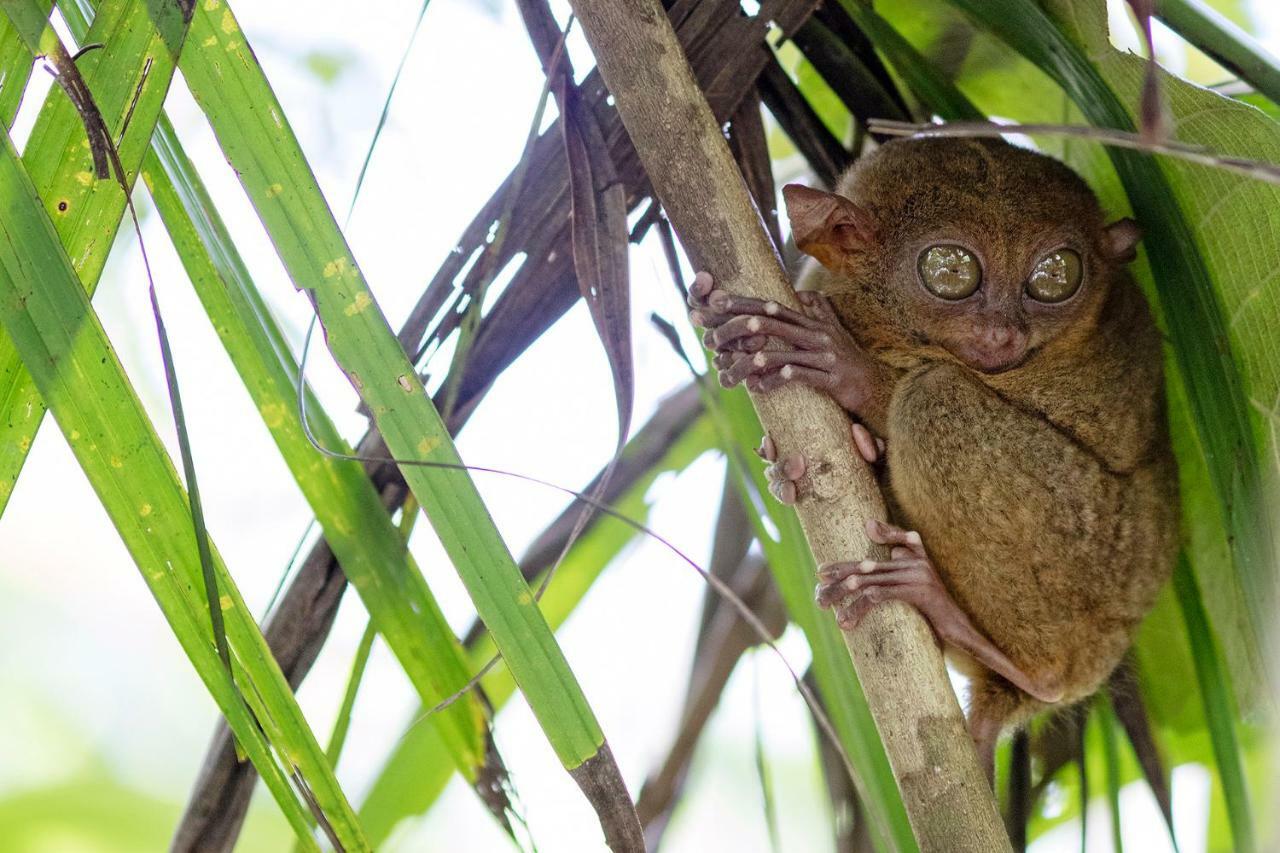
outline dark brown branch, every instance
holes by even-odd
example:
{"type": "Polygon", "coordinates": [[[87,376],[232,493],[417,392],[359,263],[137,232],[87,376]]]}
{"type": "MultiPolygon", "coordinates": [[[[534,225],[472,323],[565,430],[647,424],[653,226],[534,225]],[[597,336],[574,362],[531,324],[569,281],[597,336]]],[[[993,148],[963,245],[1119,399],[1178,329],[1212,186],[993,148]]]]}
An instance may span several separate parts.
{"type": "Polygon", "coordinates": [[[775,58],[765,68],[760,79],[760,92],[766,105],[783,130],[809,165],[820,182],[829,189],[833,189],[839,177],[852,163],[852,155],[831,132],[775,58]]]}
{"type": "MultiPolygon", "coordinates": [[[[713,611],[699,642],[690,673],[687,693],[675,739],[657,770],[650,775],[641,790],[636,809],[644,826],[648,849],[657,849],[685,780],[694,751],[729,679],[743,653],[761,641],[753,628],[730,606],[713,593],[719,605],[713,611]]],[[[780,635],[786,623],[786,614],[763,559],[756,555],[742,560],[726,580],[733,590],[766,624],[774,638],[780,635]]]]}
{"type": "Polygon", "coordinates": [[[870,118],[906,119],[910,116],[895,98],[896,91],[886,90],[879,79],[849,47],[829,28],[818,19],[810,19],[797,32],[793,40],[823,78],[854,116],[864,121],[870,118]]]}

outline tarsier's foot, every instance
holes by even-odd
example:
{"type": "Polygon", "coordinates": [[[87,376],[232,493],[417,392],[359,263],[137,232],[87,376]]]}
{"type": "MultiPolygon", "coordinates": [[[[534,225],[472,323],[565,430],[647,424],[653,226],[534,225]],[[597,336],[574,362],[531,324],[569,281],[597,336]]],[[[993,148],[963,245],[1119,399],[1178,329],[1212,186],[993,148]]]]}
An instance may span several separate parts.
{"type": "MultiPolygon", "coordinates": [[[[765,471],[771,494],[784,504],[793,504],[797,501],[799,481],[807,471],[807,461],[802,453],[790,454],[780,460],[773,439],[766,434],[757,453],[770,464],[765,471]]],[[[854,423],[852,429],[854,443],[859,453],[868,464],[874,465],[884,453],[885,443],[882,439],[875,437],[862,424],[854,423]]]]}
{"type": "Polygon", "coordinates": [[[795,311],[776,302],[734,295],[715,287],[710,273],[699,272],[689,290],[690,321],[706,331],[703,344],[717,351],[714,361],[722,386],[732,387],[743,382],[753,392],[768,392],[794,380],[826,392],[849,411],[855,411],[868,399],[870,375],[868,358],[839,320],[828,299],[819,292],[797,292],[802,311],[795,311]],[[770,337],[784,345],[777,349],[764,349],[770,337]]]}
{"type": "Polygon", "coordinates": [[[890,547],[890,559],[831,563],[820,568],[816,597],[821,606],[835,608],[838,625],[849,631],[880,601],[897,600],[910,604],[918,610],[930,626],[939,642],[960,649],[1028,694],[1046,703],[1058,702],[1062,696],[1062,689],[1027,675],[975,627],[944,586],[925,549],[919,533],[871,519],[867,524],[867,532],[872,542],[890,547]]]}

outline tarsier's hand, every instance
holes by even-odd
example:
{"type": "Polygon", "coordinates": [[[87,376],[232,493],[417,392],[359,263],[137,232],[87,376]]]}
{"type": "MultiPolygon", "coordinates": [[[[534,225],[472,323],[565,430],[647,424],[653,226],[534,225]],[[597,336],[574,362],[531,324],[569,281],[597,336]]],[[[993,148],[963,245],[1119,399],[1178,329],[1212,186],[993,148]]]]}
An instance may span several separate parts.
{"type": "MultiPolygon", "coordinates": [[[[800,483],[809,467],[803,453],[793,453],[780,460],[773,439],[766,434],[756,452],[761,458],[770,463],[765,472],[769,485],[769,492],[783,504],[794,504],[799,496],[800,483]]],[[[886,446],[884,440],[873,436],[863,424],[853,423],[851,427],[855,446],[859,454],[868,465],[875,466],[882,461],[886,446]]]]}
{"type": "Polygon", "coordinates": [[[699,272],[689,290],[690,319],[696,326],[707,329],[703,343],[717,351],[714,361],[722,385],[729,388],[743,382],[752,392],[767,392],[793,380],[827,393],[842,407],[856,415],[871,397],[874,372],[872,361],[841,324],[826,296],[813,292],[798,292],[802,309],[800,313],[772,301],[736,296],[715,287],[710,273],[699,272]],[[783,343],[782,349],[764,350],[768,337],[783,343]]]}
{"type": "Polygon", "coordinates": [[[898,600],[914,606],[926,620],[939,643],[958,648],[1036,699],[1052,705],[1062,699],[1062,689],[1054,679],[1033,677],[1014,663],[975,627],[947,590],[926,550],[919,533],[874,519],[867,522],[866,531],[872,542],[889,548],[889,558],[830,563],[820,567],[816,598],[819,606],[835,609],[838,625],[845,630],[852,630],[872,608],[881,601],[898,600]]]}

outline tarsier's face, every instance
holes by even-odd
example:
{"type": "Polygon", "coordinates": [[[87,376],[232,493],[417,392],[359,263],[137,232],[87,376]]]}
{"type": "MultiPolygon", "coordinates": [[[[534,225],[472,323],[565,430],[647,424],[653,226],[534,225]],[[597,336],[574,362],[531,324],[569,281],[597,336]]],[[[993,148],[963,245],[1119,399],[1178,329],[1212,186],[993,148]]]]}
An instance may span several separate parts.
{"type": "Polygon", "coordinates": [[[837,195],[788,187],[787,198],[798,245],[837,274],[831,296],[854,330],[870,329],[865,344],[904,366],[924,360],[955,359],[983,373],[999,373],[1018,367],[1055,340],[1087,332],[1095,322],[1116,270],[1131,256],[1137,228],[1127,221],[1105,227],[1095,198],[1079,178],[1054,160],[995,141],[928,139],[888,144],[858,167],[837,195]]]}
{"type": "Polygon", "coordinates": [[[906,243],[891,262],[901,325],[921,349],[939,348],[976,370],[995,374],[1019,366],[1030,354],[1078,322],[1096,305],[1098,268],[1083,237],[1070,229],[1049,225],[1029,241],[1022,237],[1011,246],[996,233],[978,234],[945,227],[906,243]]]}

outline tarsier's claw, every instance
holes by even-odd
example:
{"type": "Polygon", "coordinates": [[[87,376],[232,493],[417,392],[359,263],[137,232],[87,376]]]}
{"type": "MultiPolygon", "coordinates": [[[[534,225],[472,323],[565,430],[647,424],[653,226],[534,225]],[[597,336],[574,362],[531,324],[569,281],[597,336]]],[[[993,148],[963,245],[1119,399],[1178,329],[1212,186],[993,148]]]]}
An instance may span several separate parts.
{"type": "Polygon", "coordinates": [[[884,443],[872,435],[866,427],[859,423],[853,423],[852,430],[855,445],[861,457],[869,464],[873,464],[877,462],[884,448],[884,443]]]}
{"type": "Polygon", "coordinates": [[[877,544],[902,547],[916,554],[923,559],[927,559],[920,534],[915,531],[909,531],[875,519],[869,519],[866,524],[866,528],[869,538],[877,544]]]}

